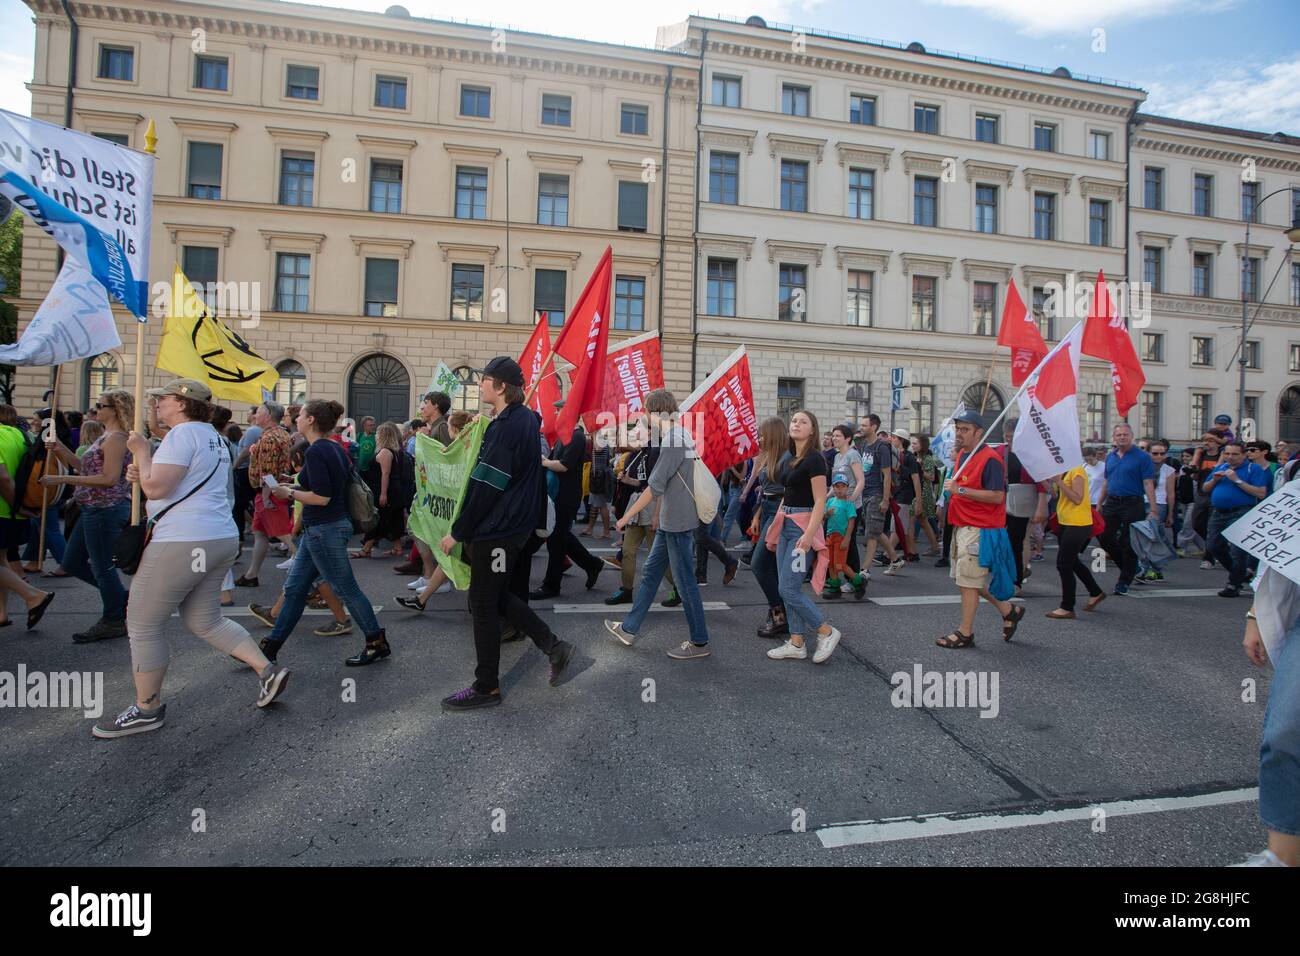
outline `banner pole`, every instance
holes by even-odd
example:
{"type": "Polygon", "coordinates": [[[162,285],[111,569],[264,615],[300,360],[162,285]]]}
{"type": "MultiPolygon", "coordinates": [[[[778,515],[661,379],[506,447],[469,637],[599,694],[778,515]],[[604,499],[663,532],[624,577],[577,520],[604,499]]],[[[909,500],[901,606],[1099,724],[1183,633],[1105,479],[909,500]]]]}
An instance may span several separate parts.
{"type": "MultiPolygon", "coordinates": [[[[39,569],[43,568],[44,562],[45,539],[49,489],[43,486],[42,491],[42,502],[36,561],[39,569]]],[[[54,430],[55,415],[57,410],[58,394],[61,381],[62,365],[56,365],[55,370],[53,391],[51,395],[49,419],[45,431],[54,430]]],[[[53,449],[47,449],[42,475],[49,475],[53,460],[53,449]]],[[[55,436],[57,441],[57,430],[55,436]]]]}
{"type": "Polygon", "coordinates": [[[997,355],[997,350],[995,345],[995,350],[990,359],[982,401],[981,400],[980,414],[983,415],[985,410],[986,405],[991,386],[991,378],[997,355]]]}
{"type": "MultiPolygon", "coordinates": [[[[135,360],[134,413],[133,431],[143,434],[144,379],[143,375],[144,353],[144,330],[145,322],[136,318],[136,356],[135,360]]],[[[141,488],[138,480],[132,483],[132,493],[131,526],[139,525],[141,516],[141,488]]],[[[157,137],[155,123],[150,119],[145,135],[145,152],[156,157],[157,137]]],[[[176,294],[174,287],[172,293],[173,301],[176,294]]]]}

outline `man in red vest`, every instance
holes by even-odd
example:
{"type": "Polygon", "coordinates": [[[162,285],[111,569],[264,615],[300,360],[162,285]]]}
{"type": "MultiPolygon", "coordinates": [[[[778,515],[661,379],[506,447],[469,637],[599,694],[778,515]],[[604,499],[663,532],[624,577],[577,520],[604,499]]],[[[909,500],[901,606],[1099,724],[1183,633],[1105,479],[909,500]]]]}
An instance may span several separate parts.
{"type": "Polygon", "coordinates": [[[945,648],[967,647],[974,643],[973,624],[981,595],[997,608],[1004,621],[1003,638],[1009,641],[1026,609],[995,598],[989,591],[991,571],[980,563],[981,531],[994,529],[1005,538],[1005,501],[1006,493],[1005,464],[995,449],[986,445],[975,451],[984,432],[982,417],[975,410],[967,410],[955,417],[954,426],[957,445],[955,468],[958,477],[945,480],[944,489],[948,496],[948,519],[954,528],[949,575],[956,580],[961,596],[961,625],[936,643],[945,648]]]}

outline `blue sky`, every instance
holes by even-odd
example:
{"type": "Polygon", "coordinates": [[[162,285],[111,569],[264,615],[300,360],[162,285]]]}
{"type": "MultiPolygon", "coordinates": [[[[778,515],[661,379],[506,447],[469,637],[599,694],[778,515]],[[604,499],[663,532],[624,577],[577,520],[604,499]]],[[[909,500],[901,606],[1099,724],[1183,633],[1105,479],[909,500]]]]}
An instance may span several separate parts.
{"type": "MultiPolygon", "coordinates": [[[[478,0],[473,5],[405,0],[413,15],[481,22],[590,39],[652,46],[656,26],[680,21],[692,13],[741,17],[756,13],[771,21],[907,43],[916,39],[931,48],[1050,68],[1063,64],[1075,72],[1101,76],[1140,86],[1150,94],[1144,110],[1212,123],[1300,134],[1300,0],[888,0],[712,0],[708,8],[674,0],[617,5],[618,17],[610,17],[607,0],[567,0],[562,4],[539,4],[532,0],[478,0]]],[[[23,85],[31,76],[34,30],[29,9],[19,0],[0,0],[0,107],[26,113],[31,99],[23,85]]],[[[330,6],[383,11],[390,0],[354,0],[321,4],[321,15],[328,16],[330,6]]]]}

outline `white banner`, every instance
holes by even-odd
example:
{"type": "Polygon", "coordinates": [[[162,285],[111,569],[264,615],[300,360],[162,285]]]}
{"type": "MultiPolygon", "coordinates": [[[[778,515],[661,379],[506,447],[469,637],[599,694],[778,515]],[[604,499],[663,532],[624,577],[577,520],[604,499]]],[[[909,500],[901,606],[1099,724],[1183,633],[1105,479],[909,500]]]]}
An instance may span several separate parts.
{"type": "Polygon", "coordinates": [[[1082,324],[1078,324],[1041,362],[1027,380],[1017,399],[1020,414],[1014,435],[1013,450],[1025,470],[1035,481],[1042,481],[1083,464],[1077,408],[1077,388],[1082,324]]]}
{"type": "Polygon", "coordinates": [[[96,280],[140,318],[147,316],[148,299],[149,238],[151,229],[154,158],[97,137],[0,110],[0,190],[62,246],[69,256],[80,260],[96,280]]]}
{"type": "Polygon", "coordinates": [[[1284,485],[1230,525],[1223,533],[1228,540],[1265,565],[1274,569],[1295,583],[1300,584],[1300,478],[1284,485]]]}
{"type": "Polygon", "coordinates": [[[76,258],[67,256],[56,281],[17,343],[0,346],[0,362],[18,366],[51,366],[74,360],[92,357],[122,346],[105,290],[76,258]]]}

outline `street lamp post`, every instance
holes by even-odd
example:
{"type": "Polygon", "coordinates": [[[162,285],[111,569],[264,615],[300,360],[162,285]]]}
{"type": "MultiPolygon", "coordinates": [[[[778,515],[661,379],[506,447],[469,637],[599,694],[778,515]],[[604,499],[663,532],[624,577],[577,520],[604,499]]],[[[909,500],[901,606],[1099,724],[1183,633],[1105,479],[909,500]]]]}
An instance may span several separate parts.
{"type": "MultiPolygon", "coordinates": [[[[1246,280],[1250,257],[1250,229],[1253,221],[1264,201],[1279,193],[1292,192],[1294,187],[1287,186],[1277,189],[1256,201],[1249,217],[1246,218],[1246,236],[1242,254],[1241,269],[1242,323],[1238,358],[1239,372],[1239,389],[1237,413],[1237,428],[1239,435],[1243,426],[1247,360],[1247,337],[1249,325],[1248,308],[1249,301],[1246,280]]],[[[1283,232],[1292,244],[1300,240],[1300,203],[1293,206],[1292,226],[1283,232]]],[[[1257,275],[1255,281],[1257,287],[1262,277],[1257,275]]]]}

